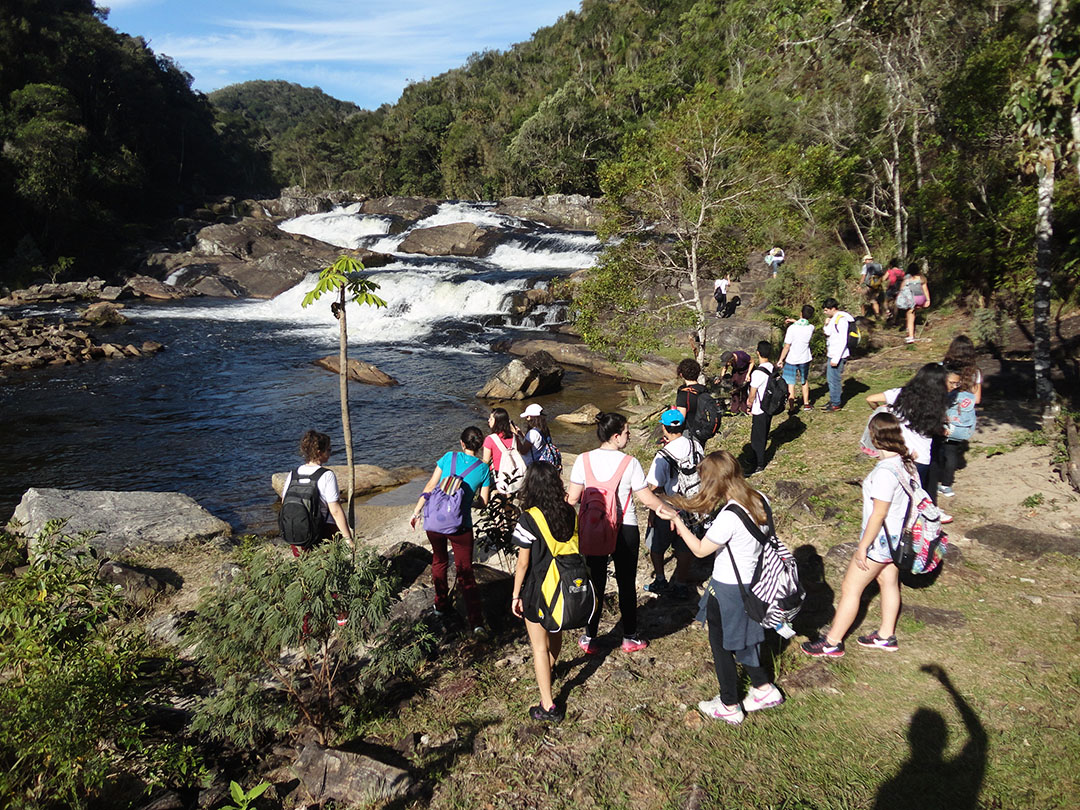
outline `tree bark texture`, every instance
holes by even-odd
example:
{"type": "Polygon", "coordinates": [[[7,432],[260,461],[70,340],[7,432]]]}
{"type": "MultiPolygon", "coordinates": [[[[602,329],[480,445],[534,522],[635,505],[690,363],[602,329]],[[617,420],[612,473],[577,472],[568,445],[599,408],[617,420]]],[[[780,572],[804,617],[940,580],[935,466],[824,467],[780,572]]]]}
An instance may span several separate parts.
{"type": "Polygon", "coordinates": [[[339,392],[343,433],[348,471],[347,519],[351,530],[355,527],[354,513],[355,471],[351,425],[348,396],[348,375],[346,300],[345,286],[341,285],[338,314],[339,324],[339,360],[340,364],[339,383],[339,392]]]}
{"type": "Polygon", "coordinates": [[[1036,272],[1033,307],[1034,359],[1035,385],[1037,397],[1043,404],[1050,404],[1054,398],[1054,391],[1050,377],[1051,363],[1051,335],[1050,331],[1053,218],[1053,200],[1055,180],[1056,161],[1052,147],[1047,145],[1042,148],[1037,169],[1038,175],[1037,219],[1036,224],[1036,272]]]}

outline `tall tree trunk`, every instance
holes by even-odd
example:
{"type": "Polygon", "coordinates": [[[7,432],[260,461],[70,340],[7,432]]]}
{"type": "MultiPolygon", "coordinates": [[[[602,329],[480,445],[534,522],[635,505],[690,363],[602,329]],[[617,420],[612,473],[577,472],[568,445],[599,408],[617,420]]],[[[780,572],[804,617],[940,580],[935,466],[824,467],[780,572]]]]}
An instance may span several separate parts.
{"type": "Polygon", "coordinates": [[[907,250],[903,222],[903,212],[901,186],[899,132],[894,122],[889,125],[893,151],[893,159],[891,167],[891,181],[893,198],[894,218],[894,234],[899,255],[902,262],[906,262],[907,250]]]}
{"type": "Polygon", "coordinates": [[[348,397],[347,336],[346,301],[346,293],[344,285],[340,288],[339,308],[337,314],[339,323],[339,395],[341,406],[341,414],[348,475],[347,518],[351,530],[355,528],[354,514],[355,472],[351,426],[348,397]]]}
{"type": "Polygon", "coordinates": [[[916,185],[919,198],[917,222],[917,228],[920,244],[925,244],[926,240],[925,222],[922,212],[922,203],[921,194],[924,183],[924,176],[921,152],[920,135],[919,115],[917,111],[912,115],[912,146],[916,185]]]}
{"type": "Polygon", "coordinates": [[[1071,125],[1073,141],[1077,146],[1074,152],[1075,165],[1078,175],[1078,180],[1080,180],[1080,106],[1073,110],[1071,117],[1071,125]]]}
{"type": "Polygon", "coordinates": [[[1051,361],[1051,337],[1050,332],[1053,208],[1056,161],[1053,149],[1050,145],[1045,145],[1040,152],[1040,159],[1037,167],[1038,181],[1038,197],[1036,231],[1037,256],[1033,314],[1035,390],[1039,400],[1045,405],[1050,405],[1054,399],[1054,390],[1050,379],[1051,361]]]}

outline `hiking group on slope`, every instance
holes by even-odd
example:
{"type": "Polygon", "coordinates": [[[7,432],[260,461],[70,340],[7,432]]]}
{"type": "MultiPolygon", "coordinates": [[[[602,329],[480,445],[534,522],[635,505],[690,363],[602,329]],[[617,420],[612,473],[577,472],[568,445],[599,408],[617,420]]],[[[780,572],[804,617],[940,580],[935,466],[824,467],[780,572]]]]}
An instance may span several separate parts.
{"type": "MultiPolygon", "coordinates": [[[[641,537],[635,501],[648,511],[645,536],[652,574],[643,590],[677,600],[699,593],[691,571],[693,559],[713,557],[712,571],[699,598],[699,618],[707,624],[720,693],[698,705],[705,716],[737,725],[750,712],[779,706],[785,698],[764,667],[759,649],[768,630],[789,637],[802,594],[792,553],[779,541],[768,498],[748,483],[738,459],[727,450],[704,451],[721,426],[719,407],[700,379],[701,367],[688,359],[678,366],[679,385],[674,403],[659,416],[660,446],[646,471],[625,449],[631,437],[626,418],[616,413],[601,413],[595,422],[599,446],[576,457],[564,487],[560,454],[551,436],[542,406],[530,404],[522,414],[530,426],[523,434],[503,408],[492,408],[487,436],[477,427],[466,427],[456,447],[440,456],[410,519],[413,529],[422,523],[433,552],[432,574],[437,614],[452,611],[447,580],[450,550],[472,633],[484,637],[483,612],[472,571],[474,502],[503,516],[502,529],[518,551],[510,611],[526,623],[541,702],[529,710],[533,720],[559,722],[566,712],[553,693],[552,670],[562,650],[562,632],[582,630],[577,646],[587,656],[603,653],[598,637],[609,564],[614,565],[622,651],[633,655],[649,645],[638,624],[637,574],[641,537]],[[740,699],[737,664],[746,672],[752,688],[740,699]],[[676,560],[670,584],[664,570],[669,548],[676,560]]],[[[952,520],[935,505],[939,495],[952,497],[953,474],[973,429],[982,380],[970,340],[960,335],[949,348],[944,364],[928,363],[903,387],[866,397],[876,409],[869,419],[862,449],[879,460],[863,482],[863,516],[859,542],[844,578],[835,618],[820,638],[800,645],[803,652],[814,657],[840,658],[864,588],[876,579],[882,594],[881,622],[874,632],[857,638],[861,646],[887,652],[898,650],[895,628],[900,602],[899,571],[930,571],[945,551],[941,524],[952,520]]],[[[793,414],[808,406],[806,350],[812,330],[813,307],[803,307],[801,319],[791,320],[777,363],[770,342],[759,342],[746,374],[754,473],[763,470],[771,417],[787,408],[793,414]],[[802,406],[795,394],[801,383],[802,406]]],[[[292,473],[283,490],[283,506],[307,498],[313,526],[307,543],[292,543],[296,555],[338,530],[349,539],[332,472],[325,468],[330,440],[310,430],[301,444],[306,463],[292,473]]],[[[833,376],[842,379],[853,319],[831,298],[823,302],[831,400],[824,410],[833,412],[833,376]]],[[[720,360],[733,368],[738,357],[728,352],[720,360]]]]}

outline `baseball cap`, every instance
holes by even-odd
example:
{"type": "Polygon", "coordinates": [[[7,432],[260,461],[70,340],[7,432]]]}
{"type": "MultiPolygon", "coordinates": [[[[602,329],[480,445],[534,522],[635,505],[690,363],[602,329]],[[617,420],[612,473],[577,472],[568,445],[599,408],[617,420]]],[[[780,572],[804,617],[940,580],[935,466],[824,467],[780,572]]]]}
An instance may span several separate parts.
{"type": "Polygon", "coordinates": [[[683,424],[685,420],[684,416],[678,409],[672,408],[663,412],[660,418],[661,424],[667,426],[678,426],[683,424]]]}
{"type": "Polygon", "coordinates": [[[528,405],[522,413],[522,417],[527,417],[538,416],[542,414],[543,410],[541,405],[534,403],[529,405],[528,405]]]}

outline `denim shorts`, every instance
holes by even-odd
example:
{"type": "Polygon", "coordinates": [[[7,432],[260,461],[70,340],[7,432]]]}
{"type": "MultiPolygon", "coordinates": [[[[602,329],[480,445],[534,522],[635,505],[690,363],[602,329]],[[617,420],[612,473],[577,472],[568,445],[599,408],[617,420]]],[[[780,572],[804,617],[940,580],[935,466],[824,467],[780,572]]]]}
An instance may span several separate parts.
{"type": "Polygon", "coordinates": [[[795,385],[797,380],[796,375],[800,373],[802,382],[807,382],[810,362],[798,364],[785,364],[782,371],[783,379],[788,385],[795,385]]]}

